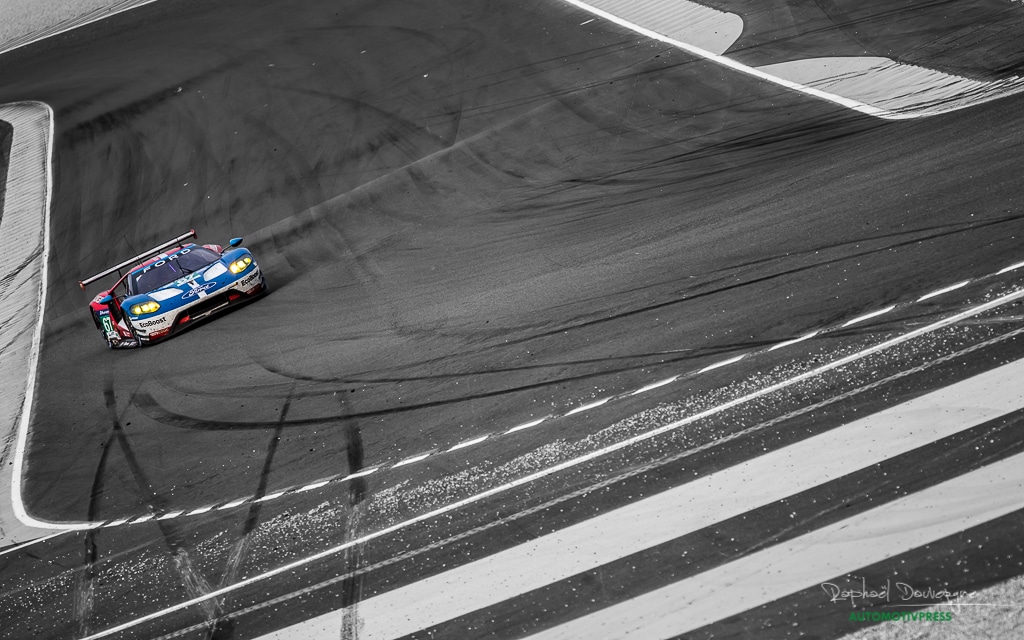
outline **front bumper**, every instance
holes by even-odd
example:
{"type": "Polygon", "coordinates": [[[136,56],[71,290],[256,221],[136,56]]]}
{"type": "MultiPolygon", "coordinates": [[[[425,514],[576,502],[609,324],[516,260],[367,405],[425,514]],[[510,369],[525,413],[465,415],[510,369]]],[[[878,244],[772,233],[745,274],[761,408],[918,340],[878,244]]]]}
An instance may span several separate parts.
{"type": "Polygon", "coordinates": [[[230,286],[212,295],[205,296],[186,307],[179,308],[159,316],[142,319],[128,319],[143,346],[168,338],[216,315],[260,297],[267,292],[266,281],[257,266],[252,272],[230,286]]]}

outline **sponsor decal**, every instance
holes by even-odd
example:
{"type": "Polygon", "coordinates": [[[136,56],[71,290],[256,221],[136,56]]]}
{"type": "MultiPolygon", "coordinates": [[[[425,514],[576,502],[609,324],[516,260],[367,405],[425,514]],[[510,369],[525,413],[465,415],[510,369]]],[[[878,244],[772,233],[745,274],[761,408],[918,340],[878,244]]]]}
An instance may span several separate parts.
{"type": "Polygon", "coordinates": [[[245,287],[251,284],[259,277],[259,272],[255,271],[241,281],[239,284],[240,287],[245,287]]]}
{"type": "Polygon", "coordinates": [[[219,285],[215,282],[200,285],[193,283],[189,283],[193,288],[185,292],[181,297],[183,301],[206,292],[207,290],[212,289],[219,285]]]}
{"type": "Polygon", "coordinates": [[[855,622],[870,622],[891,621],[914,622],[949,622],[954,620],[954,613],[950,611],[867,611],[863,612],[850,612],[848,621],[855,622]]]}
{"type": "Polygon", "coordinates": [[[144,328],[161,325],[167,322],[165,318],[158,319],[149,321],[135,323],[137,327],[144,328]]]}
{"type": "Polygon", "coordinates": [[[140,275],[149,271],[150,269],[162,266],[169,261],[176,260],[181,256],[190,253],[191,249],[188,247],[177,252],[176,253],[147,266],[137,273],[140,275]]]}

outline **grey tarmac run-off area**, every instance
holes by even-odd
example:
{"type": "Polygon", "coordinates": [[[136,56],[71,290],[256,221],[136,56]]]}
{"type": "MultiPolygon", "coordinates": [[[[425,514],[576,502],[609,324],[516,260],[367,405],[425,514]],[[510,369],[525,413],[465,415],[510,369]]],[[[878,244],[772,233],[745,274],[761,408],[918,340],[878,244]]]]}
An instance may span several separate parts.
{"type": "MultiPolygon", "coordinates": [[[[291,487],[441,449],[818,328],[1023,260],[1019,170],[1023,139],[1020,96],[913,123],[885,123],[741,76],[628,32],[560,3],[408,2],[200,3],[165,0],[0,56],[0,101],[41,100],[53,106],[56,122],[51,274],[38,391],[25,479],[25,506],[40,520],[103,520],[185,510],[291,487]],[[88,317],[77,280],[191,227],[205,243],[242,235],[268,274],[272,295],[156,348],[108,353],[88,317]]],[[[3,637],[80,637],[237,580],[241,576],[361,534],[368,527],[433,505],[414,488],[469,470],[496,467],[558,442],[574,442],[657,403],[704,393],[817,350],[843,349],[897,325],[870,326],[722,372],[705,381],[555,423],[552,428],[357,482],[331,485],[289,501],[69,536],[3,561],[3,616],[21,611],[3,637]],[[396,500],[394,512],[373,513],[386,500],[396,500]]],[[[1024,71],[1023,7],[1004,2],[934,3],[823,3],[798,9],[774,2],[753,14],[722,1],[717,8],[744,13],[749,28],[733,50],[752,65],[816,55],[883,55],[989,81],[1024,71]]],[[[529,524],[506,524],[421,565],[401,555],[557,495],[565,486],[545,487],[364,548],[298,576],[171,617],[154,634],[199,623],[357,567],[382,567],[237,628],[245,638],[325,608],[333,597],[348,604],[381,590],[614,504],[620,497],[593,499],[573,516],[538,510],[529,524]]],[[[1012,340],[909,388],[822,413],[821,424],[907,396],[1019,354],[1012,340]]],[[[993,525],[994,556],[971,557],[979,586],[1020,574],[1019,516],[993,525]]],[[[236,622],[222,620],[192,634],[232,637],[236,622]]],[[[713,469],[744,453],[737,448],[702,463],[713,469]]],[[[581,487],[606,471],[592,467],[568,484],[581,487]]],[[[911,324],[942,310],[930,306],[900,318],[911,324]]],[[[775,514],[761,514],[764,531],[782,529],[775,514]]],[[[826,636],[853,630],[820,620],[826,636]]],[[[1009,434],[1003,452],[1020,446],[1021,437],[1009,434]]],[[[960,548],[951,542],[938,553],[955,558],[960,548]]],[[[750,631],[743,621],[732,621],[729,633],[750,631]]],[[[627,456],[615,469],[643,464],[627,456]]]]}

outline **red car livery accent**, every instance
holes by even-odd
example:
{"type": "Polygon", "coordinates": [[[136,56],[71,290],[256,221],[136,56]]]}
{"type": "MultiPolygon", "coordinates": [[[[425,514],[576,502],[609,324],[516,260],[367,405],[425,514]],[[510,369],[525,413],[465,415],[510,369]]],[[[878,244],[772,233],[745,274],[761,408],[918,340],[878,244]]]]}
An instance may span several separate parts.
{"type": "Polygon", "coordinates": [[[268,290],[264,276],[250,251],[240,246],[242,238],[233,238],[226,249],[218,245],[197,245],[184,240],[196,237],[195,230],[190,231],[78,283],[82,287],[117,272],[119,278],[112,286],[96,295],[90,303],[90,314],[109,348],[135,348],[166,338],[218,313],[263,295],[268,290]]]}

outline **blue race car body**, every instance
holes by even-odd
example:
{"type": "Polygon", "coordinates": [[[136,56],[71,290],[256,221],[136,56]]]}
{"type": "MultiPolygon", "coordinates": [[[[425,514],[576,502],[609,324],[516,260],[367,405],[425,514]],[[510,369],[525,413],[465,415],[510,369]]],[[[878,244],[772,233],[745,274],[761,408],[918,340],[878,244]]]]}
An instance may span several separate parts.
{"type": "Polygon", "coordinates": [[[183,244],[182,239],[195,235],[193,231],[80,283],[82,287],[99,278],[124,268],[134,262],[139,265],[126,273],[109,289],[96,296],[90,304],[91,315],[110,348],[120,348],[142,346],[166,338],[218,313],[258,297],[267,291],[265,278],[250,251],[240,246],[241,238],[233,239],[226,250],[217,245],[183,244]],[[172,244],[179,245],[171,250],[166,250],[172,244]]]}

